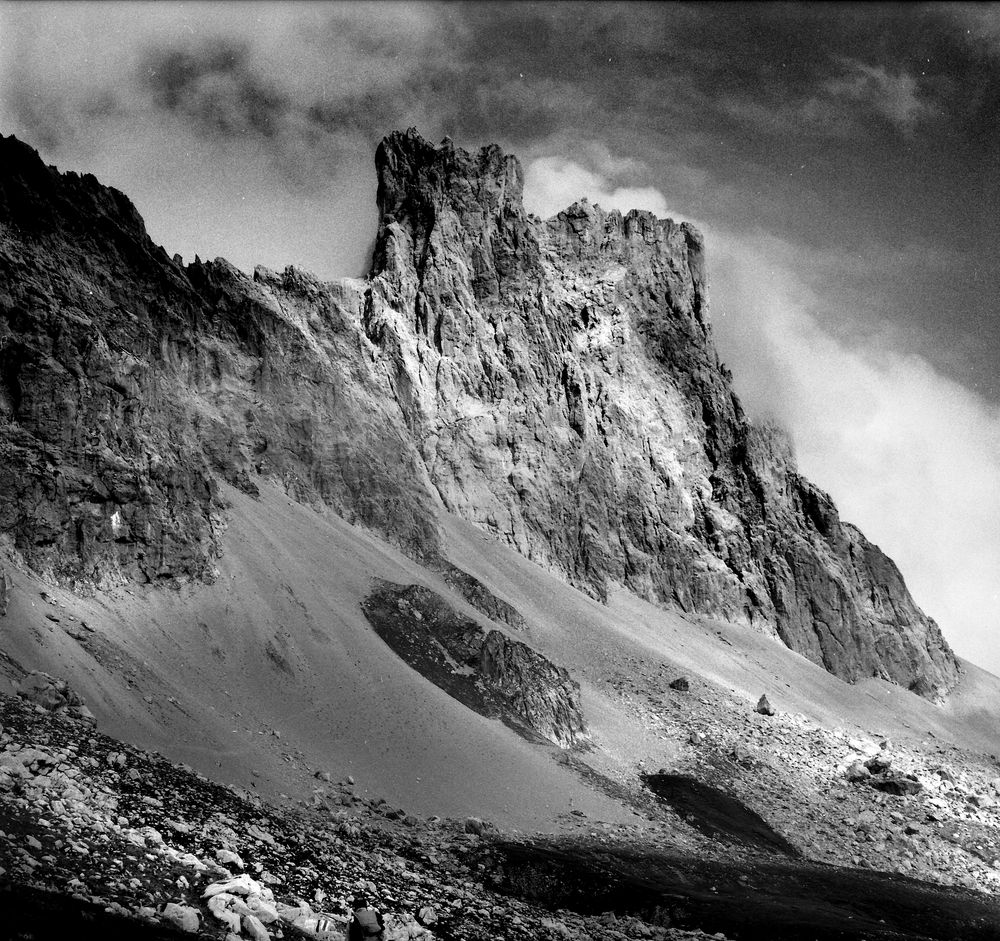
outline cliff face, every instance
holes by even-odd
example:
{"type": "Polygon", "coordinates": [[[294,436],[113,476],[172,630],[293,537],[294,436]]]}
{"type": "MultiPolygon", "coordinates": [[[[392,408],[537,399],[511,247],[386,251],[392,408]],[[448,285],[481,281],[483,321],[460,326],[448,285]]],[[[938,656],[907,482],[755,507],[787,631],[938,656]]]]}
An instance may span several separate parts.
{"type": "Polygon", "coordinates": [[[490,147],[470,156],[447,142],[437,149],[410,133],[390,136],[378,150],[380,226],[364,327],[386,361],[396,399],[444,505],[600,597],[616,581],[645,597],[774,631],[791,647],[848,680],[879,674],[925,693],[953,682],[957,666],[936,625],[916,607],[894,565],[856,529],[842,524],[831,500],[799,475],[781,433],[749,424],[712,345],[707,319],[704,246],[696,229],[642,212],[606,213],[584,201],[544,223],[527,217],[521,203],[522,176],[517,161],[490,147]]]}
{"type": "Polygon", "coordinates": [[[323,501],[351,520],[374,527],[414,554],[435,549],[434,504],[415,451],[400,425],[387,383],[376,372],[357,326],[362,299],[350,284],[322,290],[291,270],[281,277],[262,270],[254,283],[223,261],[183,267],[151,243],[131,202],[89,176],[62,175],[44,166],[34,151],[10,137],[0,141],[0,500],[0,528],[36,568],[81,586],[130,578],[152,581],[211,576],[213,559],[221,550],[223,519],[216,480],[220,477],[251,491],[257,474],[277,475],[299,499],[323,501]]]}
{"type": "Polygon", "coordinates": [[[895,566],[857,530],[841,522],[831,500],[801,477],[781,434],[748,423],[710,340],[703,241],[694,228],[635,211],[624,217],[580,202],[546,223],[524,213],[520,166],[493,146],[471,155],[446,142],[436,148],[412,132],[392,134],[378,149],[380,226],[370,279],[325,285],[291,268],[281,276],[259,268],[252,282],[223,261],[182,267],[151,244],[131,203],[87,177],[59,175],[22,144],[5,139],[0,184],[0,420],[3,424],[0,525],[32,563],[65,578],[94,582],[111,577],[174,578],[206,575],[222,545],[223,511],[214,482],[220,476],[250,491],[258,474],[279,477],[297,498],[324,503],[428,561],[438,556],[436,514],[440,506],[471,521],[599,598],[617,583],[647,598],[762,628],[846,680],[879,674],[928,696],[953,684],[958,666],[935,624],[916,608],[895,566]]]}

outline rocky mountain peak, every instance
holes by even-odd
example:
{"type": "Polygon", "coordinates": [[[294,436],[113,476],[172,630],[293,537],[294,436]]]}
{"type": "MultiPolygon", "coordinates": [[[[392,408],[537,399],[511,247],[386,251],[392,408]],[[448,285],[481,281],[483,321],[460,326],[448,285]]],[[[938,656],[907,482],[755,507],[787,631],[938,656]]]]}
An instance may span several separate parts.
{"type": "Polygon", "coordinates": [[[212,574],[212,560],[225,548],[220,479],[253,493],[260,479],[277,480],[296,499],[330,507],[422,560],[440,558],[440,513],[460,516],[598,599],[621,587],[657,603],[763,630],[847,681],[878,674],[931,697],[954,684],[958,664],[934,623],[916,607],[894,565],[856,530],[841,523],[831,500],[797,473],[786,439],[747,420],[710,338],[704,241],[694,227],[641,212],[607,212],[582,200],[545,222],[524,213],[521,165],[494,145],[469,153],[446,141],[436,147],[412,130],[387,136],[376,153],[380,218],[370,278],[328,285],[290,269],[280,276],[261,269],[253,281],[222,261],[183,267],[150,242],[131,202],[89,177],[57,173],[18,141],[0,143],[0,304],[0,528],[35,567],[82,586],[130,578],[165,584],[212,574]]]}
{"type": "Polygon", "coordinates": [[[451,278],[461,283],[461,289],[470,291],[476,301],[490,303],[531,275],[538,248],[523,208],[523,172],[517,159],[493,144],[472,154],[457,147],[448,139],[436,147],[423,139],[413,128],[404,133],[396,132],[384,139],[377,151],[379,225],[373,264],[373,275],[391,275],[401,264],[411,268],[421,280],[438,265],[452,266],[451,278]]]}

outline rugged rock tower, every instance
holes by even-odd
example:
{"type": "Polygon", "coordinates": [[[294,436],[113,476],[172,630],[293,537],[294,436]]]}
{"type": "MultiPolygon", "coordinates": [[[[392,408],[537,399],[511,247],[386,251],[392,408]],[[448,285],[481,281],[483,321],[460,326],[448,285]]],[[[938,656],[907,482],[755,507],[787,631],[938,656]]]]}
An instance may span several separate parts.
{"type": "Polygon", "coordinates": [[[31,564],[82,586],[128,578],[162,582],[211,576],[213,558],[225,547],[220,478],[252,492],[260,476],[278,478],[297,499],[323,503],[426,561],[439,556],[438,519],[443,511],[463,516],[600,599],[616,584],[652,600],[763,629],[847,681],[878,674],[927,696],[947,690],[957,678],[957,661],[934,623],[915,606],[894,563],[839,517],[831,499],[799,475],[783,435],[748,422],[712,343],[707,308],[704,244],[696,229],[638,211],[623,215],[581,202],[545,222],[524,213],[521,166],[494,146],[470,155],[447,141],[436,147],[412,131],[391,134],[377,149],[379,232],[369,279],[324,284],[292,268],[280,275],[259,268],[252,281],[222,260],[183,266],[151,243],[131,202],[87,175],[60,174],[14,138],[0,139],[0,526],[31,564]]]}

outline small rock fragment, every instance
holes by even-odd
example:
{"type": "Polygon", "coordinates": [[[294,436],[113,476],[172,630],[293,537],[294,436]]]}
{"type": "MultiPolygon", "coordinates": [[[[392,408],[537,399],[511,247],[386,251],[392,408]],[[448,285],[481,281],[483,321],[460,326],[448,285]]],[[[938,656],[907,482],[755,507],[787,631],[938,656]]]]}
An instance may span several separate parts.
{"type": "Polygon", "coordinates": [[[250,938],[254,941],[270,941],[270,937],[269,933],[260,920],[254,914],[243,914],[242,921],[243,932],[245,936],[250,938]]]}
{"type": "Polygon", "coordinates": [[[479,817],[468,817],[465,822],[464,827],[465,832],[470,834],[481,835],[485,829],[485,824],[479,817]]]}
{"type": "Polygon", "coordinates": [[[172,902],[168,902],[165,906],[163,912],[163,918],[185,932],[196,933],[199,928],[199,916],[197,911],[192,907],[172,902]]]}
{"type": "Polygon", "coordinates": [[[887,772],[891,765],[891,759],[887,756],[883,754],[879,754],[868,759],[864,762],[866,768],[873,774],[881,774],[887,772]]]}

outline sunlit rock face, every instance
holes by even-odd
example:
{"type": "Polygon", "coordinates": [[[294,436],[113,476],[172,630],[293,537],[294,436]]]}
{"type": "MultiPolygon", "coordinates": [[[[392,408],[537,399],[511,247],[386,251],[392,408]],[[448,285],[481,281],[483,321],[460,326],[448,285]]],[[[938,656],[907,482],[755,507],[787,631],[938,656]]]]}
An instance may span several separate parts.
{"type": "Polygon", "coordinates": [[[842,523],[830,499],[798,474],[781,432],[749,424],[713,346],[707,316],[705,249],[695,228],[635,211],[624,217],[581,201],[545,223],[528,216],[521,205],[522,175],[517,161],[491,146],[471,155],[446,142],[437,148],[410,132],[389,136],[378,150],[380,227],[364,321],[431,479],[445,506],[601,598],[616,582],[647,598],[773,631],[794,649],[848,680],[880,674],[925,693],[952,684],[957,666],[936,625],[915,606],[895,566],[856,529],[842,523]]]}
{"type": "Polygon", "coordinates": [[[326,505],[426,561],[438,559],[440,509],[462,516],[599,599],[617,584],[655,602],[755,626],[847,680],[879,674],[928,696],[946,690],[957,677],[957,663],[935,624],[916,607],[893,563],[839,516],[830,499],[799,475],[783,435],[748,422],[712,343],[707,311],[705,246],[695,228],[635,211],[624,217],[581,201],[547,222],[524,212],[520,164],[494,146],[469,154],[447,141],[436,147],[411,131],[389,135],[377,149],[379,232],[369,278],[328,284],[292,268],[280,274],[259,268],[252,280],[221,260],[184,266],[152,244],[128,199],[91,178],[57,173],[17,140],[3,139],[0,178],[0,526],[32,565],[83,586],[127,577],[162,582],[210,576],[225,536],[219,478],[251,491],[261,475],[280,479],[296,499],[326,505]]]}

